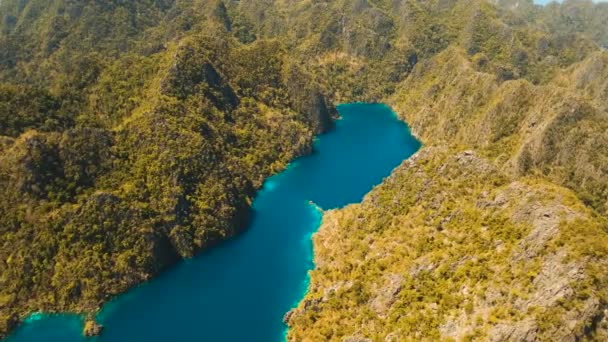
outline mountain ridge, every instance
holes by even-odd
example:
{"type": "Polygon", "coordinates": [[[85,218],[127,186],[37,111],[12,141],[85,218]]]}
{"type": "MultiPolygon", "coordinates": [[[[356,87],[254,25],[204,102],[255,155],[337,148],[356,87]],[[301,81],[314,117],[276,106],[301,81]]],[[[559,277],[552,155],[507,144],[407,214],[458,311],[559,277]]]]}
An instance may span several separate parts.
{"type": "MultiPolygon", "coordinates": [[[[188,257],[238,233],[245,224],[252,195],[264,178],[282,169],[290,159],[309,151],[313,135],[330,128],[334,103],[353,101],[386,101],[426,144],[419,159],[466,171],[453,157],[501,175],[502,185],[521,183],[548,198],[566,191],[564,207],[584,218],[591,228],[587,235],[604,242],[607,191],[606,82],[606,29],[601,25],[607,6],[572,0],[561,5],[535,6],[530,2],[468,0],[432,1],[191,1],[4,1],[0,3],[1,26],[0,77],[0,182],[7,191],[0,196],[0,281],[0,335],[5,334],[31,311],[70,311],[92,316],[103,302],[153,276],[179,259],[188,257]]],[[[579,325],[565,333],[554,327],[575,310],[548,304],[542,310],[557,310],[554,321],[510,324],[503,312],[477,326],[451,318],[458,339],[471,332],[506,338],[508,328],[520,334],[538,327],[539,337],[581,336],[579,325]]],[[[590,274],[599,280],[589,288],[598,305],[574,322],[599,328],[606,296],[601,289],[603,274],[590,274]]],[[[315,340],[316,332],[306,336],[311,309],[289,319],[291,338],[315,340]]],[[[546,226],[550,241],[572,243],[561,236],[573,230],[546,226]]],[[[381,185],[368,196],[391,192],[390,186],[417,186],[401,180],[381,185]]],[[[309,293],[298,308],[315,307],[316,272],[309,293]]],[[[421,211],[415,216],[390,213],[397,219],[424,223],[429,214],[421,211]]],[[[473,206],[473,194],[464,200],[451,199],[453,205],[473,206]]],[[[483,179],[478,187],[495,192],[492,180],[483,179]]],[[[468,218],[477,223],[487,209],[480,208],[468,218]]],[[[370,273],[361,290],[375,282],[380,273],[370,273]]],[[[595,251],[598,266],[606,259],[600,245],[595,251]]],[[[376,309],[387,306],[387,296],[374,301],[376,309]]],[[[332,332],[327,339],[345,338],[347,332],[332,332]]],[[[395,174],[410,173],[407,161],[395,174]]],[[[430,181],[445,182],[441,175],[428,175],[430,181]]],[[[430,332],[448,335],[434,325],[430,332]]],[[[531,229],[532,216],[521,223],[531,229]]],[[[370,325],[379,319],[370,315],[370,325]]]]}

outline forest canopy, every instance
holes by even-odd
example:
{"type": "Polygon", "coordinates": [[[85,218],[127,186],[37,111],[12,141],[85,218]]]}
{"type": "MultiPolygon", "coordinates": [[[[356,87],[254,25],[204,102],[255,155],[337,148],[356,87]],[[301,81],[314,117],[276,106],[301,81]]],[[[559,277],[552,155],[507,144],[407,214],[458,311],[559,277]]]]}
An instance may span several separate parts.
{"type": "Polygon", "coordinates": [[[568,189],[602,220],[607,213],[606,60],[608,5],[576,0],[540,7],[530,1],[480,0],[325,1],[139,0],[129,1],[1,0],[0,7],[0,187],[0,337],[6,334],[28,314],[35,311],[94,314],[106,300],[148,279],[180,259],[190,256],[236,234],[246,226],[252,197],[264,178],[282,169],[292,158],[310,151],[313,135],[331,128],[336,103],[352,101],[389,101],[429,145],[472,147],[512,177],[537,177],[568,189]],[[528,132],[525,126],[543,122],[548,130],[528,132]],[[543,100],[556,102],[551,108],[543,100]]]}

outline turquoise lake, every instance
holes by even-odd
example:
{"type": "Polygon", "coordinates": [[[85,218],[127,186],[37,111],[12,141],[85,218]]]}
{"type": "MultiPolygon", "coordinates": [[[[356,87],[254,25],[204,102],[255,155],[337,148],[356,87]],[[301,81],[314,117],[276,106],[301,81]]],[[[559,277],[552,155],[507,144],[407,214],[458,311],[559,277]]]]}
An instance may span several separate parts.
{"type": "MultiPolygon", "coordinates": [[[[337,121],[335,129],[318,137],[315,141],[312,154],[297,159],[284,171],[268,179],[260,190],[253,204],[253,218],[248,230],[239,236],[190,260],[179,263],[153,280],[123,295],[106,305],[97,318],[105,327],[102,335],[89,341],[163,341],[243,341],[270,342],[283,340],[286,327],[282,322],[283,315],[299,301],[306,290],[308,270],[313,268],[311,235],[317,230],[322,215],[309,201],[325,209],[338,208],[358,201],[404,160],[417,151],[421,145],[410,133],[406,124],[398,120],[386,105],[354,103],[337,107],[342,119],[337,121]]],[[[70,315],[35,315],[17,329],[7,342],[77,342],[88,341],[81,336],[82,323],[79,317],[70,315]]]]}

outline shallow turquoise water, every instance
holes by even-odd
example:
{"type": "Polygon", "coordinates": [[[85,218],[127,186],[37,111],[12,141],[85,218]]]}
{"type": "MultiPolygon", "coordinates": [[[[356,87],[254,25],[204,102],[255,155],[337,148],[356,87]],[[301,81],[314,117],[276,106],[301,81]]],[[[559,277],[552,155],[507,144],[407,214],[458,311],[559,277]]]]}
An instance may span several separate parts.
{"type": "MultiPolygon", "coordinates": [[[[367,192],[420,147],[419,143],[410,133],[406,125],[398,120],[387,106],[376,104],[348,104],[337,107],[343,119],[336,122],[336,129],[316,138],[313,154],[295,160],[285,171],[268,179],[253,203],[253,220],[248,230],[240,236],[206,252],[193,259],[179,264],[152,281],[137,288],[109,303],[99,315],[99,320],[105,327],[103,334],[94,340],[111,342],[122,341],[243,341],[269,342],[282,340],[285,329],[282,316],[299,301],[306,289],[307,273],[313,266],[310,236],[318,227],[322,215],[308,201],[312,201],[324,209],[341,207],[349,203],[359,202],[367,192]]],[[[80,317],[66,315],[49,317],[37,315],[22,325],[7,341],[14,342],[46,341],[59,342],[82,342],[80,317]]]]}

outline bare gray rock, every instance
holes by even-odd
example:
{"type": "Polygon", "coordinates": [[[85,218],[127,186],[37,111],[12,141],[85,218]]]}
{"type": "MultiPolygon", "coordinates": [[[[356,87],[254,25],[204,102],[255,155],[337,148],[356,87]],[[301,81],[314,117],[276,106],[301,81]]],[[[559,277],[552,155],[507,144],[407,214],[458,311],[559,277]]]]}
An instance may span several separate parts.
{"type": "Polygon", "coordinates": [[[380,317],[384,317],[390,307],[395,301],[397,296],[401,289],[402,285],[403,277],[397,274],[390,274],[386,276],[385,283],[378,287],[376,293],[375,297],[370,301],[370,306],[380,317]]]}
{"type": "Polygon", "coordinates": [[[342,342],[373,342],[371,339],[359,336],[349,336],[342,339],[342,342]]]}

